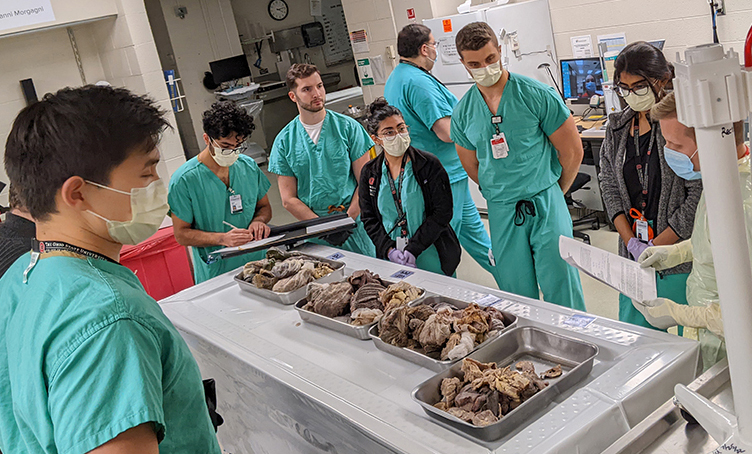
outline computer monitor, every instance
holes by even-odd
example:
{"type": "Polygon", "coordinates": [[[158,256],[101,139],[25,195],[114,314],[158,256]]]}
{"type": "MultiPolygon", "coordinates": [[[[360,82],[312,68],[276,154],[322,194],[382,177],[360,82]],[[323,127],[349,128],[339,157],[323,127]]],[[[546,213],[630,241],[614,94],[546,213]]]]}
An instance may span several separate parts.
{"type": "Polygon", "coordinates": [[[238,79],[249,76],[252,74],[245,55],[241,54],[233,57],[215,61],[209,63],[211,71],[213,75],[214,81],[217,84],[238,79]]]}
{"type": "Polygon", "coordinates": [[[648,41],[648,43],[652,45],[662,51],[665,45],[665,39],[661,39],[661,40],[648,41]]]}
{"type": "Polygon", "coordinates": [[[587,104],[593,95],[603,95],[603,73],[600,58],[596,57],[591,58],[569,59],[564,59],[560,61],[560,70],[562,81],[562,88],[565,98],[576,104],[587,104]]]}

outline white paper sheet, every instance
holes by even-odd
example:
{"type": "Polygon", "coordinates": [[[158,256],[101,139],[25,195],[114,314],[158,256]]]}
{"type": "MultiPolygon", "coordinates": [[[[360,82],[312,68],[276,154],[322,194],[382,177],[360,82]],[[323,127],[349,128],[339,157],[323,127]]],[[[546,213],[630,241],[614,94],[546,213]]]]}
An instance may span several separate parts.
{"type": "Polygon", "coordinates": [[[593,51],[592,40],[591,35],[584,35],[580,36],[576,36],[570,37],[571,45],[574,58],[584,58],[593,57],[593,51]]]}
{"type": "Polygon", "coordinates": [[[655,269],[651,268],[642,268],[638,263],[570,238],[560,236],[559,244],[560,254],[563,259],[588,275],[604,283],[630,298],[640,301],[644,301],[657,298],[655,269]]]}
{"type": "Polygon", "coordinates": [[[264,245],[280,239],[284,237],[284,234],[278,235],[269,237],[264,239],[250,242],[240,246],[234,247],[228,247],[211,252],[210,255],[214,255],[223,253],[230,252],[240,251],[264,245]]]}
{"type": "Polygon", "coordinates": [[[306,228],[306,234],[312,234],[328,230],[331,230],[341,226],[355,224],[355,221],[351,217],[346,217],[346,218],[315,225],[306,228]]]}

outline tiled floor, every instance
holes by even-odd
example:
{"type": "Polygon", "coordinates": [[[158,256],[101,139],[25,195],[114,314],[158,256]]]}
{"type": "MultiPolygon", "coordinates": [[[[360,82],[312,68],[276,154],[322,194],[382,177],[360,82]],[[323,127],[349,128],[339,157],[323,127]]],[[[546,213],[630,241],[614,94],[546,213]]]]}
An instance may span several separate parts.
{"type": "MultiPolygon", "coordinates": [[[[582,284],[587,311],[597,315],[616,319],[618,314],[618,293],[614,290],[581,273],[582,284]]],[[[457,278],[493,288],[498,288],[492,276],[484,270],[463,250],[463,256],[457,272],[457,278]]],[[[265,171],[271,182],[272,186],[268,193],[273,212],[272,224],[281,225],[294,222],[295,218],[283,208],[276,181],[276,176],[265,171]]],[[[617,233],[610,230],[605,226],[598,230],[582,230],[591,236],[591,245],[616,253],[617,247],[617,233]]],[[[484,219],[484,223],[488,229],[488,221],[484,219]]]]}

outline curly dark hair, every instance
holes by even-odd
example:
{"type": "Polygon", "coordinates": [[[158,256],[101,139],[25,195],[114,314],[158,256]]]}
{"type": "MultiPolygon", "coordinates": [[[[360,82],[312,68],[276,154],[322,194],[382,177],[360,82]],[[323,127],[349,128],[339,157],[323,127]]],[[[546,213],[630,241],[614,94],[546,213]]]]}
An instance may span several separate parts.
{"type": "Polygon", "coordinates": [[[231,101],[222,101],[213,103],[211,108],[203,113],[203,128],[205,133],[211,138],[215,140],[229,136],[233,132],[244,139],[250,137],[255,128],[253,121],[253,117],[244,110],[231,101]]]}
{"type": "Polygon", "coordinates": [[[396,107],[389,104],[384,97],[379,97],[368,106],[368,116],[366,120],[366,129],[368,133],[375,136],[382,121],[389,117],[396,115],[402,117],[401,111],[396,107]]]}
{"type": "Polygon", "coordinates": [[[165,113],[151,98],[136,95],[123,88],[88,85],[76,88],[64,88],[54,93],[47,93],[41,101],[27,106],[17,115],[7,139],[4,160],[6,172],[21,204],[38,220],[44,221],[57,212],[56,194],[66,180],[74,175],[107,186],[113,169],[122,163],[133,153],[149,153],[155,148],[164,129],[171,127],[165,118],[165,113]]]}

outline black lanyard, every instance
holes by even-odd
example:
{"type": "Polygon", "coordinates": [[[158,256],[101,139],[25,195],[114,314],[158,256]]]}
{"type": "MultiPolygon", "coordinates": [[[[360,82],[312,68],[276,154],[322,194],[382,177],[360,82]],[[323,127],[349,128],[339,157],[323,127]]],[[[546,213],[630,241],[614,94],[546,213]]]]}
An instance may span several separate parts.
{"type": "Polygon", "coordinates": [[[40,241],[34,240],[32,244],[32,251],[42,254],[57,252],[68,252],[85,257],[94,259],[105,260],[115,264],[119,263],[106,256],[65,242],[55,241],[40,241]]]}
{"type": "Polygon", "coordinates": [[[639,117],[639,113],[634,121],[633,132],[633,137],[636,157],[635,162],[637,175],[642,189],[641,209],[644,214],[647,205],[648,185],[648,174],[650,158],[654,142],[654,133],[655,129],[653,126],[651,129],[649,144],[647,152],[647,159],[644,168],[640,162],[640,149],[639,142],[640,138],[639,117]]]}
{"type": "Polygon", "coordinates": [[[398,226],[401,228],[401,236],[407,238],[408,235],[406,218],[401,199],[401,191],[403,184],[405,167],[407,155],[405,154],[402,159],[400,171],[397,184],[395,186],[395,182],[391,175],[388,163],[387,164],[387,177],[397,212],[398,218],[392,230],[398,226]]]}
{"type": "Polygon", "coordinates": [[[427,74],[440,84],[445,87],[445,84],[442,82],[437,78],[432,73],[418,65],[410,61],[404,59],[400,59],[399,63],[404,63],[415,67],[419,69],[427,74]]]}

